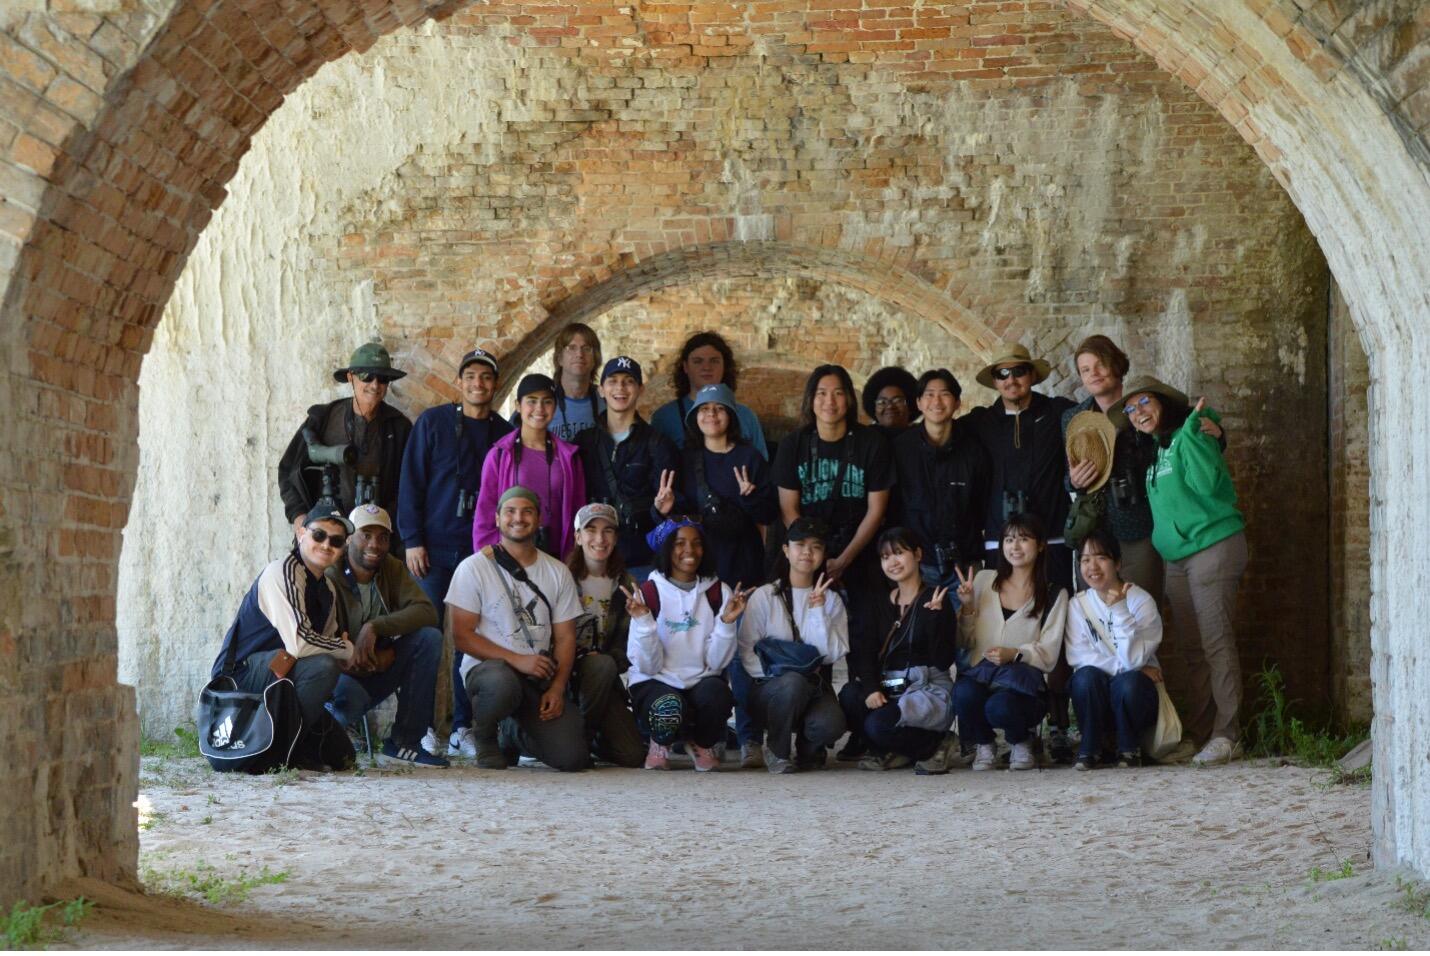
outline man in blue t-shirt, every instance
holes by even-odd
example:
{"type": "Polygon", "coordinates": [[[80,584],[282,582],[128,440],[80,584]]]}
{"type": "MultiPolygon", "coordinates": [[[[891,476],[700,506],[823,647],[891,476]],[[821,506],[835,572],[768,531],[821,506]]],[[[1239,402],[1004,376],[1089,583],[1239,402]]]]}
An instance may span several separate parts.
{"type": "MultiPolygon", "coordinates": [[[[473,515],[485,457],[492,444],[512,430],[512,426],[491,411],[500,374],[495,356],[476,347],[462,358],[457,379],[460,401],[427,409],[416,420],[404,454],[398,508],[398,526],[402,531],[407,566],[439,613],[456,567],[472,553],[473,515]]],[[[460,733],[470,726],[469,702],[460,687],[454,662],[453,727],[448,754],[475,755],[474,745],[460,733]]],[[[434,741],[427,740],[428,749],[434,751],[434,741]]]]}

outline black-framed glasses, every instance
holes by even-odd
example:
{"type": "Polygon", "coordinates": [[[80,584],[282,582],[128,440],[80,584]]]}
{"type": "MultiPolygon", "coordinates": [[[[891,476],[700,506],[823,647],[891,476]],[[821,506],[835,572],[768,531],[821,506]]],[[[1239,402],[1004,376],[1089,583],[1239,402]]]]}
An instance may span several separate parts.
{"type": "Polygon", "coordinates": [[[1138,408],[1147,406],[1151,400],[1151,396],[1144,394],[1137,397],[1135,400],[1131,401],[1123,407],[1123,414],[1130,417],[1138,408]]]}
{"type": "Polygon", "coordinates": [[[876,399],[874,403],[875,408],[900,407],[907,405],[907,400],[902,396],[895,396],[893,397],[881,397],[876,399]]]}
{"type": "Polygon", "coordinates": [[[327,542],[332,547],[336,549],[342,549],[346,543],[347,539],[346,534],[337,534],[328,532],[321,528],[309,528],[309,534],[315,543],[320,544],[327,542]]]}
{"type": "Polygon", "coordinates": [[[1011,377],[1023,377],[1031,374],[1034,370],[1032,365],[1027,363],[1023,363],[1017,365],[998,368],[993,371],[992,376],[995,380],[1001,381],[1006,380],[1011,377]]]}
{"type": "Polygon", "coordinates": [[[376,380],[383,385],[387,385],[388,381],[377,373],[369,371],[359,372],[354,373],[359,381],[366,384],[371,383],[376,380]]]}

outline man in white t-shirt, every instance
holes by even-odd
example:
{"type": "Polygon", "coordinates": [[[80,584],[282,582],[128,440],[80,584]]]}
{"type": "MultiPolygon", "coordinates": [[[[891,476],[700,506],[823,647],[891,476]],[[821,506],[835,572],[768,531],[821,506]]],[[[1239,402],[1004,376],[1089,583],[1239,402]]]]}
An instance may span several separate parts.
{"type": "Polygon", "coordinates": [[[456,569],[446,598],[456,647],[465,654],[459,670],[471,702],[478,767],[504,770],[513,760],[507,749],[522,751],[561,771],[584,770],[591,762],[580,711],[566,707],[567,687],[575,656],[575,620],[582,614],[578,590],[567,567],[539,550],[535,543],[541,517],[536,493],[516,485],[500,496],[495,521],[502,540],[464,559],[456,569]]]}

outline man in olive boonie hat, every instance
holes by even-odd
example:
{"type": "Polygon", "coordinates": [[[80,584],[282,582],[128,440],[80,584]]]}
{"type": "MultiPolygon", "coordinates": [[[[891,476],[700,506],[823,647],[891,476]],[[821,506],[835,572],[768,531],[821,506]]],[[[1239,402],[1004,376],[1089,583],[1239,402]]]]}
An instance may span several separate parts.
{"type": "MultiPolygon", "coordinates": [[[[352,396],[309,407],[307,416],[288,445],[278,467],[278,483],[286,518],[299,529],[306,515],[322,495],[325,472],[333,482],[336,502],[344,514],[361,504],[373,503],[392,515],[397,515],[402,456],[412,428],[411,420],[385,401],[389,384],[407,374],[393,367],[389,351],[378,341],[363,343],[353,352],[347,365],[332,372],[334,380],[352,386],[352,396]]],[[[393,534],[393,555],[401,557],[401,536],[393,534]]]]}

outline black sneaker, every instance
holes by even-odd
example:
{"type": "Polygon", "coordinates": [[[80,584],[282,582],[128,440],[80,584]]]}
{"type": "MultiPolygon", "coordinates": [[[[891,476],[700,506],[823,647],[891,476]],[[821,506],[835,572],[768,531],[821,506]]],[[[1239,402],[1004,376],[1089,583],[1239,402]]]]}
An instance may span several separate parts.
{"type": "Polygon", "coordinates": [[[1092,771],[1097,765],[1097,758],[1094,756],[1085,756],[1079,755],[1074,764],[1074,771],[1092,771]]]}
{"type": "Polygon", "coordinates": [[[508,756],[494,736],[487,738],[477,737],[476,742],[476,763],[479,769],[498,770],[506,770],[510,765],[508,756]]]}
{"type": "Polygon", "coordinates": [[[1055,728],[1050,732],[1049,755],[1054,764],[1063,765],[1073,764],[1075,758],[1075,754],[1065,730],[1055,728]]]}
{"type": "Polygon", "coordinates": [[[851,734],[844,747],[836,753],[836,760],[842,762],[858,762],[868,751],[867,742],[860,736],[856,736],[851,734]]]}
{"type": "Polygon", "coordinates": [[[399,761],[416,767],[439,768],[447,768],[450,764],[445,758],[432,755],[420,746],[416,748],[400,747],[389,738],[384,744],[381,751],[382,756],[388,760],[399,761]]]}
{"type": "Polygon", "coordinates": [[[1124,752],[1119,753],[1116,766],[1123,769],[1140,767],[1142,763],[1140,753],[1136,752],[1124,752]]]}

